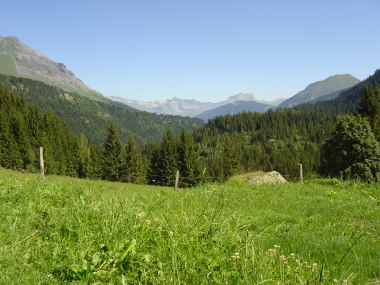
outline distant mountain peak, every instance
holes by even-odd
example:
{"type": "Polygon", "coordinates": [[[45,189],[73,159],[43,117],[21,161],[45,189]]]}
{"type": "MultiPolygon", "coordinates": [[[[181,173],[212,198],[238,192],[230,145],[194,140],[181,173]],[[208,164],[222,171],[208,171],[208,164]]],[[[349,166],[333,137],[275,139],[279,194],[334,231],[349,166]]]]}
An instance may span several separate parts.
{"type": "Polygon", "coordinates": [[[226,101],[227,102],[244,101],[254,101],[256,100],[253,94],[251,93],[240,93],[229,97],[226,101]]]}

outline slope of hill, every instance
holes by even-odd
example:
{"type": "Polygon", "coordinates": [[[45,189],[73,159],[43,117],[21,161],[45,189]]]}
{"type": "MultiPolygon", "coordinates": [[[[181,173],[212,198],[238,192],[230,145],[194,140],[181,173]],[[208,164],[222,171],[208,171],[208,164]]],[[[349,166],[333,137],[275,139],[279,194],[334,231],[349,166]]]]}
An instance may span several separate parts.
{"type": "MultiPolygon", "coordinates": [[[[183,116],[200,117],[199,115],[209,110],[217,108],[221,106],[237,102],[238,101],[242,101],[260,103],[275,106],[281,103],[285,99],[277,99],[273,101],[266,101],[258,100],[250,93],[240,93],[230,97],[226,100],[219,102],[214,103],[210,102],[201,102],[194,100],[182,99],[175,97],[171,99],[167,100],[163,100],[147,102],[136,100],[128,99],[120,97],[112,96],[107,98],[112,100],[117,101],[140,110],[162,114],[182,115],[183,116]]],[[[250,104],[254,106],[254,103],[250,104]]]]}
{"type": "Polygon", "coordinates": [[[315,99],[309,100],[308,99],[307,103],[314,103],[322,101],[328,101],[333,99],[337,97],[342,92],[348,89],[344,89],[342,90],[334,91],[334,92],[324,95],[321,96],[315,99]]]}
{"type": "Polygon", "coordinates": [[[343,75],[337,75],[331,76],[322,81],[318,81],[307,86],[304,90],[300,92],[288,99],[279,104],[278,107],[284,107],[288,108],[299,104],[306,103],[311,100],[315,102],[322,96],[341,90],[349,88],[359,83],[361,81],[349,74],[345,74],[343,75]]]}
{"type": "Polygon", "coordinates": [[[79,79],[75,77],[74,73],[66,68],[64,64],[51,61],[49,58],[28,46],[15,37],[0,37],[0,73],[4,74],[29,78],[43,81],[44,82],[59,87],[68,92],[72,92],[98,100],[103,100],[104,97],[98,92],[91,89],[79,79]]]}
{"type": "Polygon", "coordinates": [[[129,130],[136,135],[136,139],[139,143],[143,143],[160,140],[165,130],[170,129],[175,133],[179,133],[183,127],[191,131],[204,124],[201,119],[176,116],[166,115],[159,115],[141,111],[132,108],[124,105],[116,106],[107,102],[108,100],[104,98],[105,102],[96,101],[73,93],[67,92],[57,87],[52,86],[39,81],[29,79],[3,75],[0,74],[0,82],[2,82],[16,94],[24,97],[29,102],[35,103],[41,110],[46,111],[51,110],[64,120],[72,131],[78,135],[82,133],[94,144],[100,144],[104,142],[106,130],[110,122],[114,122],[122,140],[124,143],[129,130]]]}
{"type": "Polygon", "coordinates": [[[236,102],[228,104],[223,105],[219,107],[206,111],[196,116],[197,117],[202,119],[206,121],[217,116],[220,116],[230,114],[234,114],[242,112],[260,112],[260,113],[264,112],[270,108],[272,106],[254,101],[236,101],[236,102]]]}
{"type": "Polygon", "coordinates": [[[360,99],[364,93],[364,87],[368,85],[376,86],[380,86],[380,68],[375,73],[359,83],[350,88],[341,91],[337,97],[331,100],[317,102],[313,104],[302,104],[294,107],[298,110],[311,110],[323,112],[327,112],[337,114],[348,114],[357,113],[358,108],[358,104],[360,99]]]}

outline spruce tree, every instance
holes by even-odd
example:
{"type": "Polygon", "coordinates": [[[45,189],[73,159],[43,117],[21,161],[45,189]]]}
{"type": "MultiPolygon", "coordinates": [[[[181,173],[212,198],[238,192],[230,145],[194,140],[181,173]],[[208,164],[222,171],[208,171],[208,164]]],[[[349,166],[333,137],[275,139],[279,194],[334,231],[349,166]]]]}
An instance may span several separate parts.
{"type": "Polygon", "coordinates": [[[359,104],[359,110],[360,114],[366,117],[370,123],[373,132],[377,140],[380,141],[380,87],[378,86],[375,87],[371,86],[366,86],[363,96],[359,104]]]}
{"type": "Polygon", "coordinates": [[[121,144],[118,137],[115,126],[111,123],[107,131],[107,135],[106,140],[104,144],[102,159],[102,178],[106,180],[117,181],[121,179],[121,169],[122,165],[121,154],[121,144]]]}
{"type": "Polygon", "coordinates": [[[78,147],[79,159],[79,167],[78,171],[79,177],[91,177],[94,171],[93,170],[93,161],[92,161],[90,145],[88,140],[84,135],[82,132],[79,137],[78,147]]]}
{"type": "Polygon", "coordinates": [[[158,165],[159,168],[156,173],[160,175],[164,185],[170,186],[174,185],[175,178],[175,174],[178,169],[177,141],[171,130],[166,130],[161,144],[158,165]]]}
{"type": "Polygon", "coordinates": [[[223,148],[223,175],[224,179],[226,179],[234,175],[237,169],[238,163],[237,158],[237,154],[235,146],[233,144],[231,136],[227,134],[224,139],[223,148]]]}
{"type": "Polygon", "coordinates": [[[123,175],[122,180],[126,182],[135,183],[143,183],[144,179],[142,167],[142,161],[141,154],[135,142],[134,135],[130,131],[128,134],[126,147],[125,148],[125,153],[123,171],[123,175]]]}
{"type": "Polygon", "coordinates": [[[148,184],[155,185],[159,185],[163,184],[162,177],[162,172],[160,163],[160,159],[161,155],[160,154],[161,150],[161,146],[159,145],[154,145],[152,144],[151,154],[150,156],[149,165],[147,173],[147,180],[148,184]]]}
{"type": "Polygon", "coordinates": [[[178,147],[179,170],[180,172],[180,187],[190,187],[194,186],[199,183],[200,179],[200,171],[198,163],[198,158],[197,154],[194,149],[192,137],[187,130],[183,129],[180,136],[180,141],[178,147]]]}

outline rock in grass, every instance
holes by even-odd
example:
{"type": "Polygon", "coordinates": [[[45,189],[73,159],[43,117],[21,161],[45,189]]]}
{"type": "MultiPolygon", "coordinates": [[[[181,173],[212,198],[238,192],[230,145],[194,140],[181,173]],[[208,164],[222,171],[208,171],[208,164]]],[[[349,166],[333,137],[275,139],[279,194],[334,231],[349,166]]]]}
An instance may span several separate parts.
{"type": "Polygon", "coordinates": [[[247,179],[247,182],[250,184],[268,184],[285,183],[287,182],[283,176],[278,172],[274,171],[270,171],[272,172],[261,173],[257,173],[251,176],[247,179]]]}

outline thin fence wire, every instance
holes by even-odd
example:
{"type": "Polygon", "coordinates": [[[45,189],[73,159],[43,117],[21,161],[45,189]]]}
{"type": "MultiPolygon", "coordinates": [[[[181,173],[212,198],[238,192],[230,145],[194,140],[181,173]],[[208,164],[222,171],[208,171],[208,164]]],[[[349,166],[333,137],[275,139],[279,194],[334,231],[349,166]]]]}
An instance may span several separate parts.
{"type": "MultiPolygon", "coordinates": [[[[168,177],[161,175],[145,173],[138,174],[136,173],[124,173],[125,177],[131,178],[142,177],[140,178],[145,178],[146,181],[150,181],[155,183],[158,184],[162,184],[167,183],[167,179],[168,177]]],[[[212,180],[216,181],[220,179],[222,177],[218,176],[184,176],[180,175],[179,178],[183,180],[184,179],[196,179],[201,181],[208,180],[212,180]]],[[[59,168],[63,166],[61,165],[64,165],[69,168],[75,168],[75,164],[72,164],[64,162],[45,160],[45,167],[48,169],[49,166],[53,166],[59,168]]],[[[95,172],[100,173],[104,168],[100,167],[96,167],[91,165],[90,164],[89,169],[95,172]]],[[[283,175],[281,175],[287,178],[289,180],[296,180],[300,177],[287,174],[283,175]]],[[[175,177],[175,173],[173,173],[172,178],[174,178],[175,177]]]]}

